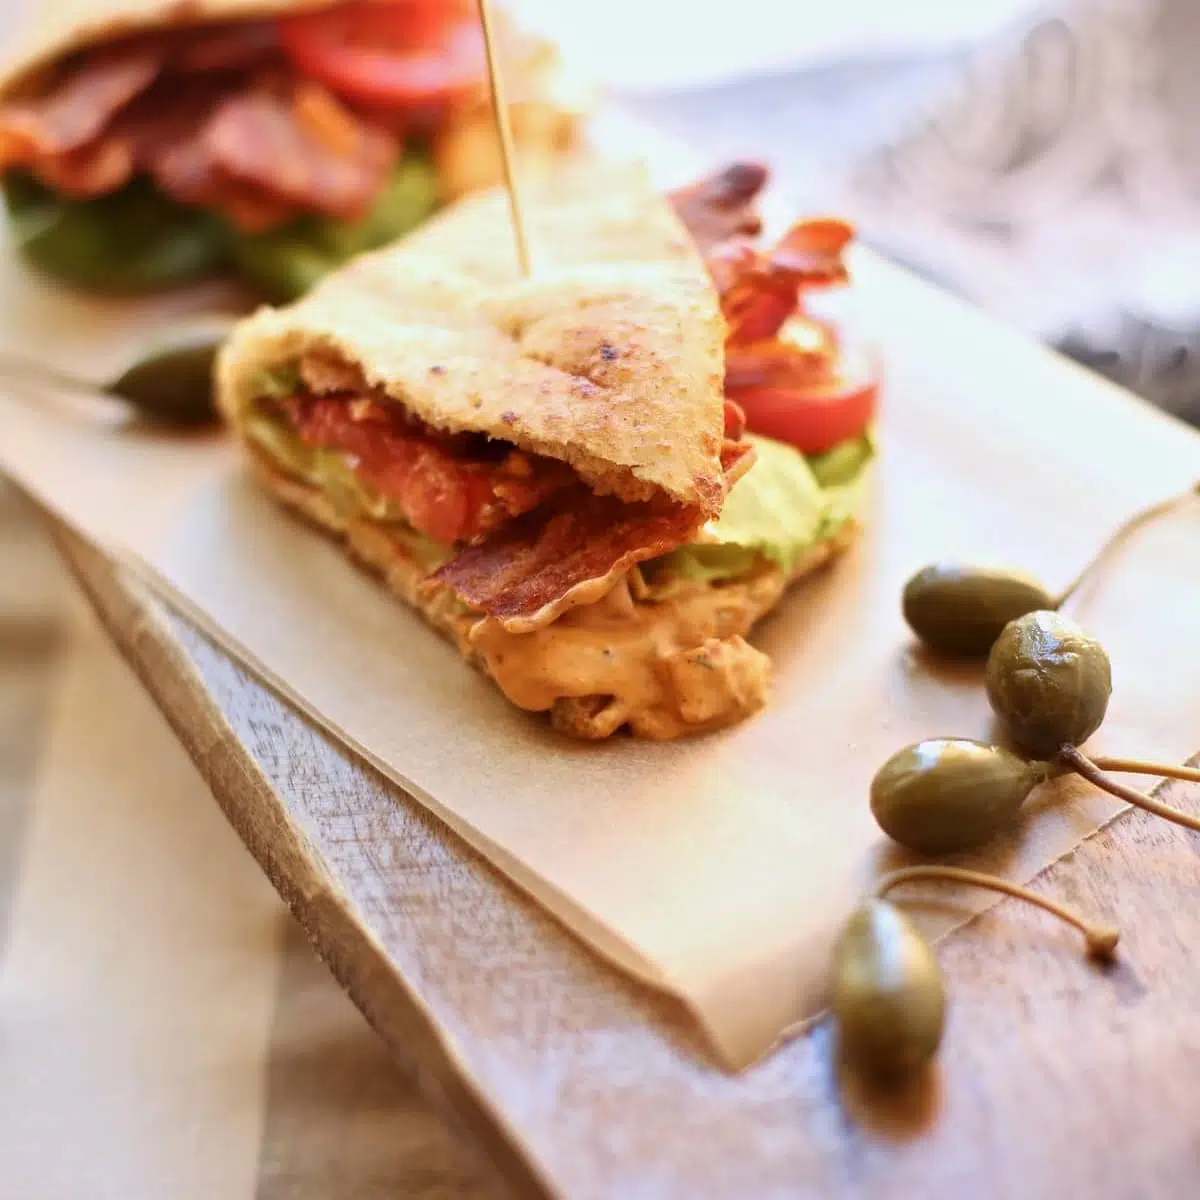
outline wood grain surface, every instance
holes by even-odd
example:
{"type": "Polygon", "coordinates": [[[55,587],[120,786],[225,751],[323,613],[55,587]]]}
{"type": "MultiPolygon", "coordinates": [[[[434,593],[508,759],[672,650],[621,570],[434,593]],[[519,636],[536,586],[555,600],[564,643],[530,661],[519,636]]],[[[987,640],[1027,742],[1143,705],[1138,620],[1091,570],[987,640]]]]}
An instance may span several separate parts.
{"type": "MultiPolygon", "coordinates": [[[[951,1012],[940,1064],[902,1093],[872,1096],[837,1078],[825,1025],[739,1078],[714,1068],[681,1010],[603,965],[411,799],[364,768],[88,547],[60,528],[56,539],[107,627],[178,733],[229,817],[334,972],[400,1061],[417,1074],[427,1094],[501,1171],[517,1195],[586,1197],[929,1197],[1112,1198],[1194,1196],[1200,1167],[1200,1123],[1192,1093],[1200,1062],[1200,984],[1197,837],[1140,813],[1129,813],[1042,876],[1036,885],[1098,916],[1118,919],[1124,933],[1119,962],[1105,972],[1084,962],[1074,933],[1024,906],[1007,901],[944,943],[939,955],[951,985],[951,1012]]],[[[1173,786],[1170,801],[1200,811],[1200,789],[1173,786]]]]}

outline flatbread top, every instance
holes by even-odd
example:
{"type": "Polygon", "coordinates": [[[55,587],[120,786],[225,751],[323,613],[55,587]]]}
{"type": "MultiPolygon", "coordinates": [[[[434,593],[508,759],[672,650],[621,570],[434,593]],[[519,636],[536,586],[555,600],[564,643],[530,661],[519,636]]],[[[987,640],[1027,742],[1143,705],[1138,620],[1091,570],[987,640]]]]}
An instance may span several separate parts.
{"type": "Polygon", "coordinates": [[[506,194],[498,188],[466,198],[393,247],[361,257],[328,277],[291,307],[262,309],[236,326],[218,361],[218,396],[223,411],[234,424],[261,393],[263,374],[307,355],[327,355],[358,367],[368,382],[427,424],[444,431],[482,433],[568,463],[597,490],[625,493],[629,478],[711,515],[719,511],[727,487],[720,459],[724,429],[724,322],[705,265],[688,234],[641,164],[590,160],[563,165],[524,195],[534,260],[532,279],[520,278],[506,194]]]}

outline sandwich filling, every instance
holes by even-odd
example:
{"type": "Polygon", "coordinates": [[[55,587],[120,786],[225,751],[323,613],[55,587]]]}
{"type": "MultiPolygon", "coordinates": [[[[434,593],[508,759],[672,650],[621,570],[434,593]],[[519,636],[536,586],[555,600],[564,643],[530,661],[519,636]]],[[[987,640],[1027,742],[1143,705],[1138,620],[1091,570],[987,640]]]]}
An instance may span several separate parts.
{"type": "MultiPolygon", "coordinates": [[[[510,443],[475,433],[446,433],[422,423],[393,398],[369,386],[358,370],[329,356],[309,354],[262,379],[254,409],[246,420],[247,436],[268,454],[321,479],[352,511],[404,526],[408,533],[428,541],[427,562],[442,556],[430,584],[447,588],[465,604],[500,621],[508,633],[527,632],[602,594],[619,574],[636,563],[666,553],[690,539],[705,522],[704,510],[659,493],[643,500],[644,486],[601,493],[563,461],[523,450],[510,443]]],[[[729,404],[721,460],[728,487],[752,462],[753,448],[741,439],[743,423],[738,408],[729,404]]]]}

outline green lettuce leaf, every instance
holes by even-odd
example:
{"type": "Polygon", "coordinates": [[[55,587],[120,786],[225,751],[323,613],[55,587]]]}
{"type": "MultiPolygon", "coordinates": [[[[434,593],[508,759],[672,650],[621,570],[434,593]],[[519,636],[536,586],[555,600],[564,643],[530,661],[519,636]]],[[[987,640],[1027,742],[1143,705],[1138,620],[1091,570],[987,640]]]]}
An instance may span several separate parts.
{"type": "Polygon", "coordinates": [[[284,363],[261,371],[256,377],[254,391],[257,397],[270,400],[282,400],[295,394],[301,386],[301,377],[298,365],[294,363],[284,363]]]}
{"type": "Polygon", "coordinates": [[[841,442],[822,455],[808,457],[807,462],[813,474],[822,488],[831,488],[850,484],[861,478],[867,465],[875,456],[875,445],[873,433],[869,431],[857,438],[841,442]]]}
{"type": "Polygon", "coordinates": [[[227,266],[225,236],[221,221],[211,213],[178,204],[156,191],[149,181],[138,177],[114,193],[82,200],[61,195],[23,172],[11,171],[4,176],[3,189],[14,245],[20,254],[43,271],[77,287],[102,294],[121,295],[156,292],[209,277],[227,266]]]}
{"type": "Polygon", "coordinates": [[[679,580],[710,583],[744,576],[765,558],[790,575],[800,557],[813,546],[830,537],[857,511],[865,484],[866,469],[874,455],[874,443],[869,435],[843,443],[818,458],[810,459],[788,445],[757,435],[747,434],[757,453],[756,463],[731,489],[719,518],[705,526],[703,540],[684,546],[642,568],[652,588],[661,588],[679,580]]]}
{"type": "Polygon", "coordinates": [[[389,182],[380,193],[370,213],[356,222],[314,215],[302,216],[276,229],[253,235],[230,230],[230,250],[238,274],[271,303],[285,303],[300,297],[329,272],[356,255],[389,244],[423,222],[438,206],[436,172],[426,153],[411,147],[399,161],[389,182]]]}

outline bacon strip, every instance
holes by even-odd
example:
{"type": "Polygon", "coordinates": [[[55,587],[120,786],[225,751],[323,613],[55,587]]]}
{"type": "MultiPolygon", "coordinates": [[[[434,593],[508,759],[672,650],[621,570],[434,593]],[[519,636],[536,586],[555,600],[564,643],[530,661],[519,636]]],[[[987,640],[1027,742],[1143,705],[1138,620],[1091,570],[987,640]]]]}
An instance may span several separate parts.
{"type": "Polygon", "coordinates": [[[381,189],[399,151],[393,136],[350,113],[320,86],[306,83],[285,96],[259,87],[236,96],[223,103],[203,133],[203,145],[218,170],[234,180],[257,187],[297,207],[341,217],[361,217],[381,189]]]}
{"type": "Polygon", "coordinates": [[[67,74],[46,96],[15,102],[0,109],[0,169],[16,165],[37,167],[48,158],[78,151],[100,137],[106,126],[124,107],[151,86],[163,67],[162,54],[150,49],[138,49],[119,56],[101,56],[67,74]]]}
{"type": "Polygon", "coordinates": [[[855,234],[852,225],[829,217],[797,222],[774,248],[764,254],[743,243],[728,243],[712,250],[707,260],[728,326],[727,342],[732,345],[758,342],[774,337],[799,307],[801,290],[847,283],[848,273],[842,254],[855,234]]]}
{"type": "MultiPolygon", "coordinates": [[[[130,111],[118,118],[111,139],[132,142],[136,168],[149,174],[161,191],[183,204],[206,207],[225,213],[239,228],[252,234],[282,223],[297,214],[297,207],[271,190],[227,176],[206,144],[205,132],[212,117],[223,102],[220,89],[196,88],[189,97],[176,97],[172,105],[130,111]]],[[[145,101],[155,99],[153,92],[145,101]]]]}
{"type": "Polygon", "coordinates": [[[575,604],[596,599],[614,579],[638,562],[661,555],[689,540],[704,521],[699,508],[663,502],[628,503],[611,496],[598,496],[581,484],[550,501],[550,511],[544,506],[512,521],[479,544],[468,547],[430,576],[426,587],[447,586],[466,604],[499,620],[509,632],[530,632],[575,604]]]}
{"type": "MultiPolygon", "coordinates": [[[[428,578],[427,587],[447,586],[465,603],[497,620],[511,633],[529,632],[546,624],[571,607],[599,599],[615,581],[637,563],[662,555],[692,539],[705,520],[701,509],[660,499],[636,504],[594,494],[582,482],[553,496],[547,503],[507,523],[480,542],[465,549],[428,578]]],[[[729,487],[753,465],[755,452],[752,444],[726,437],[720,457],[729,487]]]]}
{"type": "Polygon", "coordinates": [[[227,95],[228,81],[192,79],[185,81],[171,79],[152,89],[119,114],[106,131],[102,142],[119,142],[131,145],[136,169],[151,174],[158,186],[185,203],[192,203],[195,196],[203,196],[212,176],[210,157],[200,152],[200,139],[203,130],[227,95]]]}
{"type": "Polygon", "coordinates": [[[119,51],[92,52],[62,74],[43,95],[0,106],[0,172],[15,165],[29,169],[50,186],[72,196],[90,197],[118,190],[136,172],[148,173],[162,191],[182,203],[220,210],[245,232],[258,232],[280,224],[305,211],[352,219],[364,216],[383,187],[399,153],[402,135],[347,107],[318,82],[298,78],[279,55],[274,23],[267,21],[137,38],[119,51]]]}
{"type": "Polygon", "coordinates": [[[848,283],[848,272],[842,255],[856,233],[851,225],[837,218],[815,218],[797,222],[771,250],[763,252],[748,239],[762,230],[752,202],[765,184],[768,172],[757,164],[737,163],[710,177],[668,194],[671,202],[704,255],[727,322],[727,363],[738,377],[777,370],[786,357],[789,379],[829,364],[827,356],[817,363],[818,351],[774,342],[784,325],[801,310],[800,293],[806,289],[848,283]]]}
{"type": "Polygon", "coordinates": [[[728,394],[737,395],[741,390],[765,387],[806,388],[829,379],[831,366],[840,358],[841,348],[834,330],[828,325],[805,316],[793,316],[788,320],[784,336],[747,344],[735,343],[726,347],[725,384],[728,394]]]}
{"type": "Polygon", "coordinates": [[[170,60],[171,68],[184,72],[202,72],[206,73],[244,69],[256,66],[277,50],[278,41],[274,23],[270,21],[255,21],[244,20],[209,28],[189,30],[185,38],[181,38],[170,60]]]}
{"type": "Polygon", "coordinates": [[[839,218],[824,217],[807,219],[796,222],[770,253],[771,263],[775,270],[792,274],[802,286],[825,286],[846,283],[848,276],[843,254],[855,236],[854,226],[839,218]]]}
{"type": "Polygon", "coordinates": [[[755,236],[761,231],[762,223],[753,203],[767,182],[768,172],[766,166],[753,162],[733,163],[721,171],[668,194],[668,199],[703,253],[719,244],[739,236],[755,236]]]}
{"type": "Polygon", "coordinates": [[[302,85],[291,99],[267,90],[267,81],[246,83],[231,96],[229,78],[194,79],[154,87],[118,114],[103,137],[71,155],[43,160],[38,169],[44,180],[73,195],[95,195],[121,185],[136,170],[148,173],[163,192],[182,203],[224,211],[240,228],[253,233],[279,224],[303,210],[352,215],[371,203],[393,161],[397,147],[393,137],[361,121],[316,85],[302,85]]]}

